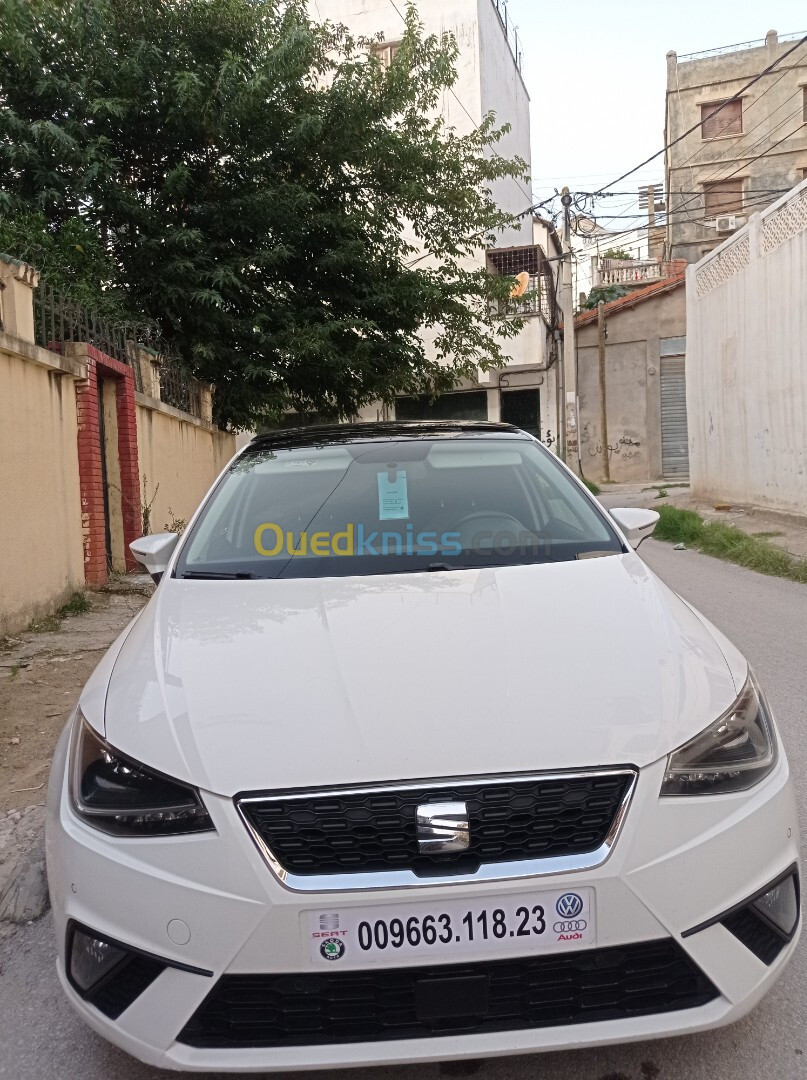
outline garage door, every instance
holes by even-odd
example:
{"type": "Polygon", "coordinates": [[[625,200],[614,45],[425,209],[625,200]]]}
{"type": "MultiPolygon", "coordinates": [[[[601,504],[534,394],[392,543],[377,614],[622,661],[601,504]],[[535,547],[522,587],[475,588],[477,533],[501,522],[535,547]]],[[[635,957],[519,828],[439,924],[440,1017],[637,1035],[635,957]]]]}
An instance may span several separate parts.
{"type": "Polygon", "coordinates": [[[685,357],[665,357],[661,359],[661,423],[662,445],[662,470],[664,479],[687,478],[689,474],[685,368],[685,357]]]}

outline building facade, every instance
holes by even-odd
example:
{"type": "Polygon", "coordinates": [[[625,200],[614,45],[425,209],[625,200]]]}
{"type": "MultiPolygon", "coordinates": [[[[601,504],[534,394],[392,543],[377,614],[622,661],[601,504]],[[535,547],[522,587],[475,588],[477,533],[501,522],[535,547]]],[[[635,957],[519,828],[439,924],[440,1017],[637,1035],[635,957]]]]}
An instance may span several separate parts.
{"type": "MultiPolygon", "coordinates": [[[[552,225],[528,214],[533,198],[528,184],[519,179],[503,178],[492,185],[492,195],[500,207],[519,221],[501,232],[493,249],[480,248],[469,262],[469,268],[485,267],[492,274],[512,275],[527,272],[530,280],[526,303],[513,302],[512,314],[524,319],[524,329],[518,337],[502,343],[507,362],[503,369],[478,373],[478,379],[460,384],[455,391],[436,400],[401,398],[394,412],[401,419],[486,419],[515,421],[552,445],[557,434],[557,404],[555,390],[560,322],[556,304],[560,244],[552,225]]],[[[510,130],[497,145],[496,154],[531,162],[529,97],[522,75],[522,51],[503,0],[419,0],[418,10],[426,34],[452,33],[458,46],[457,79],[453,87],[442,94],[441,111],[446,123],[461,135],[471,133],[491,111],[500,125],[509,124],[510,130]]],[[[318,0],[310,6],[312,17],[344,24],[357,36],[377,39],[376,51],[384,61],[392,58],[404,31],[403,5],[386,0],[318,0]]],[[[381,418],[381,406],[363,410],[362,419],[381,418]]]]}
{"type": "Polygon", "coordinates": [[[600,370],[598,309],[583,312],[575,319],[581,438],[580,442],[582,469],[585,476],[596,481],[605,478],[606,455],[611,482],[642,482],[685,479],[689,472],[686,400],[686,340],[685,262],[674,264],[668,277],[648,284],[603,306],[605,326],[604,368],[600,370]],[[605,432],[602,423],[602,385],[605,389],[605,432]]]}
{"type": "Polygon", "coordinates": [[[807,176],[807,44],[797,44],[803,34],[780,35],[771,30],[764,40],[685,56],[668,53],[666,107],[667,258],[697,262],[746,222],[750,214],[765,207],[807,176]],[[746,89],[748,83],[775,62],[775,68],[746,89]]]}

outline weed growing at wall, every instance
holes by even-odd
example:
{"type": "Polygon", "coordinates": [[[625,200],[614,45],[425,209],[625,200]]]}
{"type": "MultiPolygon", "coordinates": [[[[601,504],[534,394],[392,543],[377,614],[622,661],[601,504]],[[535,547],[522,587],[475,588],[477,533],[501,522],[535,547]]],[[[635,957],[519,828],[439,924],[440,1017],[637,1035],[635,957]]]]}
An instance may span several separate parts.
{"type": "Polygon", "coordinates": [[[720,522],[705,522],[696,512],[671,506],[659,507],[660,520],[653,535],[657,539],[673,543],[681,543],[707,554],[768,575],[777,576],[802,583],[807,583],[807,560],[795,556],[771,543],[767,535],[754,535],[720,522]]]}

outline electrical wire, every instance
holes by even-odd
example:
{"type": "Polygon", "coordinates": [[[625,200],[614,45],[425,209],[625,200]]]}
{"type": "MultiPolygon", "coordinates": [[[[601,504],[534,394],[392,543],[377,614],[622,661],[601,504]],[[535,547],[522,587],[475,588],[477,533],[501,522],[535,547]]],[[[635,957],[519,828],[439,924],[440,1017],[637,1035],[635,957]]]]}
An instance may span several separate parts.
{"type": "MultiPolygon", "coordinates": [[[[755,150],[774,134],[790,120],[797,116],[801,117],[804,107],[800,104],[796,109],[777,123],[771,130],[747,148],[748,152],[740,157],[734,156],[731,160],[741,162],[735,171],[727,176],[719,177],[720,168],[717,173],[712,173],[701,181],[702,185],[706,185],[730,179],[764,156],[785,140],[780,140],[768,147],[760,154],[753,156],[755,150]]],[[[683,206],[676,207],[678,212],[689,207],[698,196],[703,196],[704,190],[691,194],[695,197],[685,200],[683,206]]],[[[711,165],[720,164],[720,160],[728,163],[730,151],[729,149],[718,161],[708,163],[711,165]]],[[[683,194],[671,189],[668,193],[668,199],[675,194],[683,194]]],[[[803,123],[800,123],[796,130],[797,131],[803,127],[803,123]]]]}
{"type": "MultiPolygon", "coordinates": [[[[704,191],[701,195],[705,202],[705,192],[708,185],[725,182],[744,172],[753,163],[767,156],[794,135],[803,130],[803,124],[801,121],[795,129],[769,146],[759,154],[749,157],[744,156],[739,165],[727,175],[721,176],[714,174],[704,180],[704,191]]],[[[695,198],[689,198],[684,201],[683,205],[676,207],[675,213],[680,213],[690,210],[695,198]]],[[[782,122],[783,123],[794,116],[801,113],[801,107],[782,122]]],[[[744,200],[745,193],[739,188],[736,194],[744,200]]],[[[779,124],[774,131],[783,125],[779,124]]],[[[758,146],[762,140],[755,144],[758,146]]]]}
{"type": "MultiPolygon", "coordinates": [[[[611,244],[627,236],[641,232],[652,227],[663,227],[661,226],[650,226],[648,222],[643,225],[637,225],[613,232],[608,232],[607,236],[601,237],[602,241],[611,244]]],[[[761,209],[770,204],[770,198],[766,196],[755,201],[747,203],[743,209],[748,210],[761,209]]],[[[706,225],[715,220],[713,215],[699,219],[684,218],[681,222],[672,220],[671,224],[684,223],[706,225]]]]}
{"type": "Polygon", "coordinates": [[[733,95],[721,103],[710,113],[693,126],[634,167],[599,189],[599,195],[640,170],[697,130],[703,123],[719,113],[730,104],[742,98],[746,91],[775,69],[796,50],[807,43],[807,35],[804,35],[799,41],[755,76],[733,95]]]}
{"type": "MultiPolygon", "coordinates": [[[[789,74],[789,67],[757,97],[747,107],[743,106],[743,118],[773,89],[789,74]]],[[[801,96],[801,87],[795,94],[788,98],[773,110],[765,114],[759,122],[752,128],[742,133],[742,138],[747,138],[751,133],[768,120],[783,107],[797,96],[801,96]]],[[[690,163],[700,154],[710,147],[712,141],[706,141],[698,147],[679,165],[675,166],[677,171],[689,165],[694,187],[694,177],[690,163]]],[[[678,91],[680,115],[683,124],[683,112],[681,108],[679,87],[678,91]]],[[[712,164],[711,161],[705,164],[712,164]]],[[[728,125],[728,121],[723,130],[728,125]]]]}

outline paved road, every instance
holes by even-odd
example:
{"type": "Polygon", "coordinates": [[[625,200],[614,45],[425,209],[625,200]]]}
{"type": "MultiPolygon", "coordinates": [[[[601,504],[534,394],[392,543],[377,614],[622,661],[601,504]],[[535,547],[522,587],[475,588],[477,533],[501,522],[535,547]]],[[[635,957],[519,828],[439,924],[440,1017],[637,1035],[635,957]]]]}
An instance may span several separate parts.
{"type": "MultiPolygon", "coordinates": [[[[706,1080],[788,1080],[807,1076],[807,943],[799,951],[779,983],[752,1015],[733,1027],[702,1035],[604,1049],[487,1061],[480,1067],[479,1080],[706,1080]]],[[[807,804],[807,587],[761,576],[696,553],[675,551],[667,545],[648,541],[641,550],[648,563],[675,589],[691,600],[746,653],[767,688],[785,738],[801,793],[802,816],[807,804]]],[[[11,1080],[162,1080],[178,1075],[145,1068],[112,1048],[84,1027],[61,997],[53,971],[53,947],[48,919],[18,932],[0,952],[0,1079],[11,1080]]],[[[343,1075],[345,1080],[438,1080],[439,1066],[370,1070],[343,1075]]],[[[807,820],[801,826],[807,836],[807,820]]]]}

